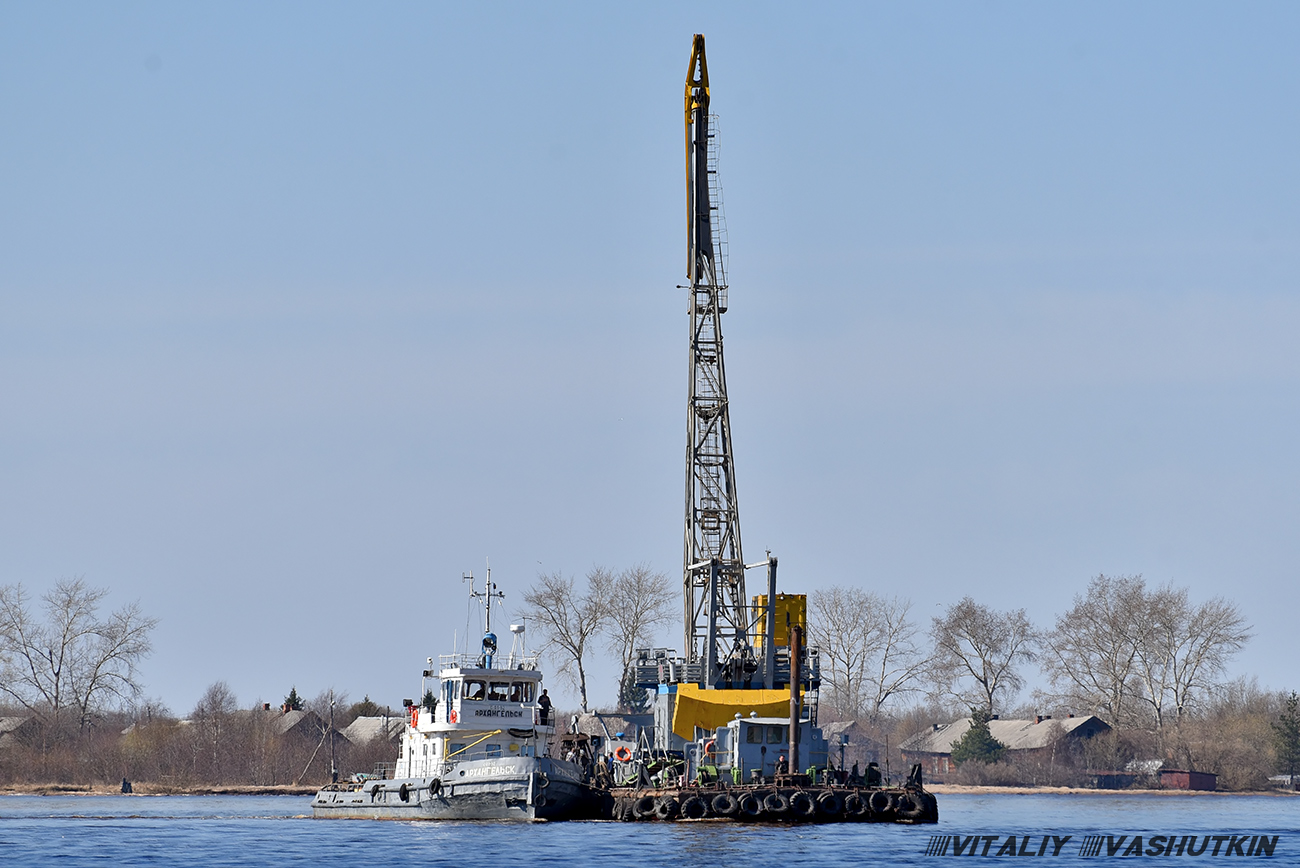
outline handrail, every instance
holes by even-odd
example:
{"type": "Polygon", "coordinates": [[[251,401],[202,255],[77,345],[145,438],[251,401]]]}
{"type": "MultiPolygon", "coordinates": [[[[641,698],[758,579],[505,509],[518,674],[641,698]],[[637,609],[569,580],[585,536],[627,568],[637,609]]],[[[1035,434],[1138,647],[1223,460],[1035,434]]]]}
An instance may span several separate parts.
{"type": "Polygon", "coordinates": [[[500,734],[503,730],[498,729],[483,736],[479,739],[469,744],[457,751],[447,754],[445,758],[448,759],[456,755],[464,752],[491,737],[500,734]]]}

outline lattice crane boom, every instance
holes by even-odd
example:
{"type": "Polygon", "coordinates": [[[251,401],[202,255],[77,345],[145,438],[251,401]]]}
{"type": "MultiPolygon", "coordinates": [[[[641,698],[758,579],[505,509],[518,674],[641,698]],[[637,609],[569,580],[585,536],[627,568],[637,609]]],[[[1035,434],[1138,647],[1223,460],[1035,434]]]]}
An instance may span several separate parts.
{"type": "Polygon", "coordinates": [[[720,316],[726,311],[727,295],[720,229],[714,124],[709,112],[710,94],[704,36],[695,34],[685,89],[685,113],[690,341],[690,389],[687,418],[684,565],[684,643],[687,660],[700,665],[700,684],[710,687],[742,681],[757,669],[749,632],[750,613],[746,595],[720,316]]]}

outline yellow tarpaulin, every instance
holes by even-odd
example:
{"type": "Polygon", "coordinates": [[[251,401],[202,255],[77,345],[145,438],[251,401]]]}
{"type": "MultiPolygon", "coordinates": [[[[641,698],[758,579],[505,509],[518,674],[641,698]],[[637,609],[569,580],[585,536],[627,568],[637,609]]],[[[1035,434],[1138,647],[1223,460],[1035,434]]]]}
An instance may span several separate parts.
{"type": "Polygon", "coordinates": [[[694,684],[679,684],[677,690],[672,729],[677,736],[690,740],[695,738],[695,727],[712,730],[725,725],[738,714],[747,718],[753,711],[762,717],[777,717],[788,718],[790,709],[790,689],[728,689],[706,690],[694,684]]]}

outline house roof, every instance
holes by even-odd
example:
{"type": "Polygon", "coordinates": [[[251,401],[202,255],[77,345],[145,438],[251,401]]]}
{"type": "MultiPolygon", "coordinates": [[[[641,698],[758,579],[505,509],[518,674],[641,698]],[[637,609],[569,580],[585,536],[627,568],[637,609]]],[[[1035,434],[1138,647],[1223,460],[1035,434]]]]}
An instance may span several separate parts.
{"type": "Polygon", "coordinates": [[[589,736],[604,736],[607,729],[610,736],[615,737],[620,732],[624,732],[626,738],[631,739],[640,727],[653,725],[653,714],[625,714],[585,713],[578,716],[578,731],[589,736]]]}
{"type": "MultiPolygon", "coordinates": [[[[991,736],[1011,750],[1025,750],[1046,747],[1059,735],[1075,733],[1090,735],[1110,729],[1109,725],[1094,715],[1038,720],[1029,719],[991,719],[988,724],[991,736]]],[[[900,750],[915,753],[950,754],[954,745],[972,726],[971,718],[963,718],[946,724],[936,724],[931,730],[924,730],[909,737],[900,744],[900,750]]]]}
{"type": "Polygon", "coordinates": [[[0,734],[5,734],[13,732],[21,728],[30,721],[35,719],[29,716],[11,716],[9,717],[0,717],[0,734]]]}
{"type": "Polygon", "coordinates": [[[310,726],[320,723],[320,719],[313,711],[291,710],[282,714],[279,718],[274,721],[273,727],[277,734],[283,735],[294,729],[310,726]]]}
{"type": "Polygon", "coordinates": [[[350,742],[356,744],[362,744],[377,738],[385,738],[385,729],[387,729],[386,739],[391,740],[399,737],[405,725],[405,717],[398,715],[386,716],[359,716],[348,726],[342,730],[342,735],[350,742]]]}

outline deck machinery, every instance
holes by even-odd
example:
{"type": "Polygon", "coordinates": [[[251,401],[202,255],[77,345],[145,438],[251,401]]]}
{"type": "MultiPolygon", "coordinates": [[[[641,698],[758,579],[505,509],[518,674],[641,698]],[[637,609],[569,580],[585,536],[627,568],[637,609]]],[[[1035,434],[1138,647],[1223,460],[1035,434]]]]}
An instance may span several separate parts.
{"type": "Polygon", "coordinates": [[[694,35],[684,97],[687,198],[687,282],[690,329],[683,571],[683,654],[663,648],[637,651],[636,686],[655,691],[652,736],[610,746],[614,781],[610,808],[615,819],[697,819],[937,822],[937,803],[922,787],[918,766],[901,786],[889,786],[872,763],[863,775],[829,767],[827,745],[815,721],[820,674],[817,651],[803,644],[807,598],[776,593],[777,560],[769,551],[763,561],[746,565],[743,559],[720,318],[727,308],[725,237],[717,161],[716,119],[710,112],[710,90],[704,35],[694,35]],[[766,593],[747,598],[745,570],[765,567],[766,593]]]}

